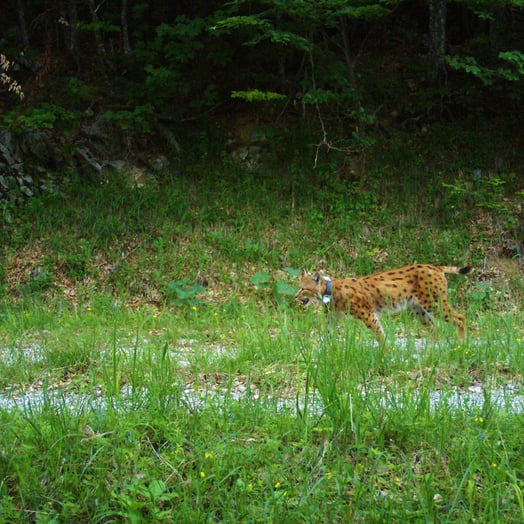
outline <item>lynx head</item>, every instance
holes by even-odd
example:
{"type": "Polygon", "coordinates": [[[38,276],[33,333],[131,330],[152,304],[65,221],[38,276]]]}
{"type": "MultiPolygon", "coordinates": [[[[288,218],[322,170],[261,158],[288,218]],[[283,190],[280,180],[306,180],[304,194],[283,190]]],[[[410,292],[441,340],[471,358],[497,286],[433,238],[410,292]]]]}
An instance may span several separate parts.
{"type": "Polygon", "coordinates": [[[312,273],[304,273],[299,280],[299,288],[295,296],[295,300],[299,302],[305,307],[311,304],[315,299],[322,300],[323,292],[323,278],[319,271],[312,273]]]}

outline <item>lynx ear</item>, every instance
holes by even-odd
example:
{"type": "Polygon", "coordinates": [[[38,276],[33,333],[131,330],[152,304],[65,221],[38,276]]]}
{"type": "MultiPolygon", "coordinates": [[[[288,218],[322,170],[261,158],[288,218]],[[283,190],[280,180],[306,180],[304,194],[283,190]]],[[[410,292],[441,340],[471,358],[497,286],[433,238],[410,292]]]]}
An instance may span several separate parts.
{"type": "Polygon", "coordinates": [[[321,278],[320,272],[316,271],[313,277],[313,280],[316,285],[317,284],[320,282],[320,278],[321,278]]]}

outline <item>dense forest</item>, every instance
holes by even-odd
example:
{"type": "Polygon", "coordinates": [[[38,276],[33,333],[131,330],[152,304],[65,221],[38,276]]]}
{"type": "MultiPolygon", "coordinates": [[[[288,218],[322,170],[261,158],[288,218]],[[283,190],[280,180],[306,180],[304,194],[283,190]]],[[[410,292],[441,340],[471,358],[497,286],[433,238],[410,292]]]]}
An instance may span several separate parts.
{"type": "Polygon", "coordinates": [[[523,106],[524,50],[524,0],[326,0],[194,1],[190,2],[66,0],[10,0],[4,4],[0,27],[1,76],[0,93],[0,114],[2,121],[0,164],[3,195],[13,186],[30,195],[33,191],[27,180],[51,171],[63,173],[84,164],[96,171],[107,158],[140,156],[141,152],[159,149],[172,153],[189,152],[205,132],[226,141],[242,133],[236,117],[241,115],[257,123],[292,124],[308,129],[318,149],[342,152],[341,158],[367,149],[378,134],[384,136],[398,129],[423,129],[435,122],[467,121],[472,129],[488,122],[503,121],[502,132],[518,133],[523,106]]]}

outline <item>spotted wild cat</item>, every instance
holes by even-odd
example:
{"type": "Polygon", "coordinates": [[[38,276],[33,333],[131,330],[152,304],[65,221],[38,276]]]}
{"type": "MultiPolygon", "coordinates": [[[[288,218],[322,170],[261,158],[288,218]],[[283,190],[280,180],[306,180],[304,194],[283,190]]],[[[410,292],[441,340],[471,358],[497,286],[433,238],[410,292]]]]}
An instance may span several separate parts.
{"type": "Polygon", "coordinates": [[[422,264],[413,264],[398,269],[381,272],[360,278],[330,278],[319,273],[306,274],[301,277],[295,299],[306,306],[314,299],[322,300],[326,307],[334,310],[340,315],[347,313],[364,323],[379,339],[383,339],[384,333],[379,321],[379,315],[391,312],[398,312],[406,308],[412,309],[424,324],[432,324],[432,315],[441,313],[445,320],[457,326],[461,339],[465,334],[465,321],[464,316],[452,310],[447,302],[447,284],[446,273],[466,274],[471,271],[471,267],[438,266],[422,264]]]}

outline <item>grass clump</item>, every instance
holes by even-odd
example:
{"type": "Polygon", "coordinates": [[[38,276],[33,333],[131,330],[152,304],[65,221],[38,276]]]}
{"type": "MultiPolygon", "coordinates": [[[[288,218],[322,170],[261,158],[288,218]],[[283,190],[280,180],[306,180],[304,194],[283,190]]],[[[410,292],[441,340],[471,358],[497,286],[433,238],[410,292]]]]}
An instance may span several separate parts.
{"type": "MultiPolygon", "coordinates": [[[[448,208],[446,221],[429,202],[445,205],[442,184],[435,182],[424,195],[411,187],[405,200],[392,180],[382,186],[369,180],[351,181],[295,165],[272,174],[248,173],[228,163],[215,165],[215,177],[196,177],[193,171],[165,175],[139,190],[117,177],[102,185],[76,185],[62,194],[30,200],[22,211],[10,209],[11,224],[3,227],[5,264],[1,271],[0,348],[0,513],[4,522],[413,522],[521,522],[524,517],[521,430],[524,413],[522,284],[517,261],[498,256],[483,264],[494,237],[488,230],[479,238],[464,209],[448,208]],[[476,268],[471,278],[450,278],[450,300],[466,314],[470,328],[466,341],[458,341],[453,328],[439,320],[431,333],[408,314],[385,318],[386,344],[378,345],[364,327],[350,319],[333,323],[319,311],[296,308],[292,301],[298,272],[324,263],[331,274],[361,274],[414,261],[459,264],[470,260],[476,268]]],[[[411,164],[405,150],[388,161],[411,164]]],[[[422,175],[409,168],[405,180],[420,180],[422,175]]]]}

